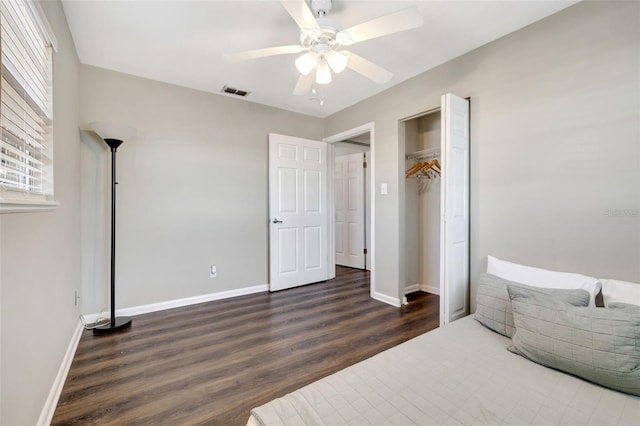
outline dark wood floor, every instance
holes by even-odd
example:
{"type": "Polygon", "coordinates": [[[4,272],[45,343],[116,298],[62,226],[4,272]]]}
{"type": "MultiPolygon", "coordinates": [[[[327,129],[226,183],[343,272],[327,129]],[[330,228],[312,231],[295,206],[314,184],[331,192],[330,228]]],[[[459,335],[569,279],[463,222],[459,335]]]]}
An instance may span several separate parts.
{"type": "Polygon", "coordinates": [[[362,360],[436,327],[438,323],[439,296],[422,293],[413,294],[408,305],[398,309],[369,298],[369,273],[364,271],[338,267],[336,279],[329,281],[274,293],[263,293],[136,316],[131,329],[115,335],[95,337],[86,330],[81,339],[52,422],[57,425],[68,424],[171,425],[200,424],[245,425],[250,409],[362,360]]]}

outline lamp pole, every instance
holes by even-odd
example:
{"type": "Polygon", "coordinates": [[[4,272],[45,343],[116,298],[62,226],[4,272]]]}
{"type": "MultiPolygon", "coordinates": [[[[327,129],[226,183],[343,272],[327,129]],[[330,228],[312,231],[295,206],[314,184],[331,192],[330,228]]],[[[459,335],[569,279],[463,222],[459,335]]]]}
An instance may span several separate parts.
{"type": "Polygon", "coordinates": [[[106,138],[104,140],[110,148],[112,160],[111,175],[111,254],[110,287],[110,323],[106,325],[100,326],[93,329],[94,334],[104,334],[116,332],[131,326],[132,320],[128,316],[116,317],[115,312],[115,269],[116,217],[116,154],[117,148],[124,142],[120,139],[106,138]]]}

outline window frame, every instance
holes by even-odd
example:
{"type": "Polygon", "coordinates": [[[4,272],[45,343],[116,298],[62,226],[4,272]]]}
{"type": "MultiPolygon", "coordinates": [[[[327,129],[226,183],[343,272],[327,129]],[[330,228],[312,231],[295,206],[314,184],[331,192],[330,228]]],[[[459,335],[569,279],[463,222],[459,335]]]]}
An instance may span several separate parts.
{"type": "MultiPolygon", "coordinates": [[[[19,10],[25,13],[24,19],[28,19],[33,22],[39,37],[44,43],[47,50],[48,69],[46,95],[49,111],[50,128],[48,132],[46,144],[42,147],[42,151],[47,161],[42,167],[42,176],[40,180],[47,187],[38,192],[25,189],[12,188],[0,183],[0,213],[23,213],[27,212],[54,211],[60,203],[54,200],[54,168],[53,149],[54,145],[53,134],[53,66],[54,54],[57,50],[57,41],[44,12],[38,0],[22,0],[24,7],[20,5],[19,10]]],[[[6,4],[16,0],[0,0],[0,8],[13,7],[6,4]]],[[[6,78],[13,79],[14,83],[7,85],[14,88],[15,81],[14,75],[9,72],[6,78]]],[[[0,55],[2,52],[2,44],[7,42],[0,39],[0,55]]],[[[2,63],[0,61],[0,75],[4,72],[2,63]]],[[[20,74],[18,78],[24,78],[20,74]]]]}

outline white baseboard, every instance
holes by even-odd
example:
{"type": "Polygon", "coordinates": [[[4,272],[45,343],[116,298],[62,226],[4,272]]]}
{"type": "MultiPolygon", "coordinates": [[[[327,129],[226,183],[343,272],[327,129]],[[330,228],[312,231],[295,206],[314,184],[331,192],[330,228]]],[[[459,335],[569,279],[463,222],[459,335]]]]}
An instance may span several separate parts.
{"type": "Polygon", "coordinates": [[[439,287],[437,286],[433,286],[426,284],[420,284],[416,283],[418,284],[414,284],[406,286],[405,287],[405,292],[403,293],[408,294],[417,291],[421,291],[437,295],[439,295],[439,287]]]}
{"type": "Polygon", "coordinates": [[[45,426],[50,425],[65,382],[84,328],[83,323],[79,320],[78,323],[70,341],[68,347],[53,383],[38,420],[37,423],[38,426],[45,426]]]}
{"type": "Polygon", "coordinates": [[[419,284],[414,284],[410,285],[405,285],[404,295],[414,292],[419,291],[421,291],[421,285],[419,284]]]}
{"type": "Polygon", "coordinates": [[[185,298],[127,308],[117,309],[115,314],[128,316],[137,315],[196,304],[246,295],[267,291],[269,290],[268,284],[220,292],[185,298]]]}
{"type": "Polygon", "coordinates": [[[421,288],[421,290],[432,294],[439,295],[440,291],[439,286],[426,285],[422,285],[421,288]]]}
{"type": "Polygon", "coordinates": [[[401,303],[400,299],[391,297],[381,293],[376,292],[372,292],[371,297],[376,300],[389,304],[395,307],[401,307],[401,303]]]}
{"type": "MultiPolygon", "coordinates": [[[[224,299],[267,291],[270,287],[267,284],[214,293],[169,301],[115,310],[117,315],[136,315],[195,304],[224,299]]],[[[37,423],[38,426],[46,426],[50,424],[52,419],[72,362],[84,328],[82,321],[79,321],[70,342],[55,379],[37,423]]],[[[101,313],[88,314],[83,316],[86,323],[91,323],[96,321],[100,318],[101,313]]]]}

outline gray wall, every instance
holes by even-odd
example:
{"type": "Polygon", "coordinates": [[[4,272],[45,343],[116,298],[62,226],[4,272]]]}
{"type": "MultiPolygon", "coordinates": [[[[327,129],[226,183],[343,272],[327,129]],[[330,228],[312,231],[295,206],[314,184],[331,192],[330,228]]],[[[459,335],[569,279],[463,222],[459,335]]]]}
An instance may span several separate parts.
{"type": "Polygon", "coordinates": [[[0,380],[1,388],[0,411],[0,425],[33,425],[37,421],[79,319],[79,308],[74,307],[74,291],[80,289],[80,173],[78,119],[78,90],[79,64],[60,3],[47,1],[41,3],[59,42],[59,51],[54,54],[53,66],[54,80],[54,194],[60,205],[54,212],[0,215],[0,329],[1,359],[0,380]]]}
{"type": "Polygon", "coordinates": [[[87,132],[79,138],[78,126],[96,120],[133,124],[139,131],[119,149],[118,270],[118,307],[127,307],[258,285],[267,283],[267,133],[274,132],[312,138],[332,135],[375,120],[376,184],[389,183],[389,195],[376,197],[376,267],[377,291],[393,297],[401,297],[404,227],[404,145],[398,120],[439,106],[441,93],[449,92],[472,97],[471,254],[472,279],[484,269],[487,253],[518,262],[640,282],[640,198],[639,3],[584,2],[481,48],[323,120],[85,66],[79,66],[59,2],[43,2],[61,46],[55,57],[55,193],[62,205],[53,213],[0,215],[1,424],[35,424],[81,312],[73,306],[73,291],[81,285],[82,313],[94,312],[107,307],[109,154],[101,142],[87,132]],[[218,279],[208,279],[208,265],[218,265],[218,279]]]}
{"type": "MultiPolygon", "coordinates": [[[[268,284],[268,186],[267,177],[269,132],[319,139],[323,136],[323,120],[219,95],[210,94],[83,65],[81,69],[81,127],[93,120],[132,124],[138,132],[118,149],[117,280],[117,308],[131,307],[259,285],[268,284]],[[217,266],[218,278],[209,279],[209,266],[213,263],[217,266]]],[[[105,145],[84,133],[82,142],[83,293],[89,295],[83,307],[85,313],[96,312],[108,306],[106,290],[108,286],[108,215],[109,155],[105,145]]]]}
{"type": "Polygon", "coordinates": [[[471,98],[471,250],[472,306],[475,306],[473,282],[485,268],[487,254],[518,262],[553,269],[574,271],[595,276],[640,281],[640,128],[639,124],[640,44],[639,2],[583,2],[458,58],[327,118],[325,126],[327,135],[336,134],[369,121],[375,120],[375,184],[389,183],[389,195],[376,195],[376,278],[378,291],[399,298],[403,274],[399,246],[404,241],[401,195],[404,191],[403,165],[404,143],[399,136],[399,120],[439,106],[441,94],[448,92],[471,98]]]}

